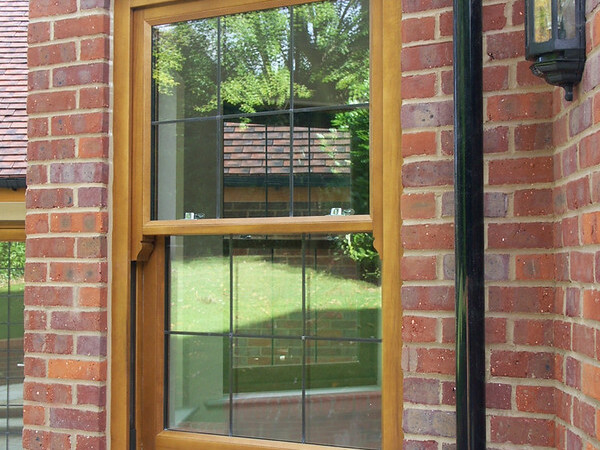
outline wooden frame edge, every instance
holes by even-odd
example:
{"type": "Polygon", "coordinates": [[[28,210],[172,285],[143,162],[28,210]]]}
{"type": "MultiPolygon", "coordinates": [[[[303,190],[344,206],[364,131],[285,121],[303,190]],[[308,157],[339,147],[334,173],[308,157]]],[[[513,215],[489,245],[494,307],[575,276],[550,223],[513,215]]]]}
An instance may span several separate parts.
{"type": "Polygon", "coordinates": [[[382,202],[385,207],[382,213],[383,251],[382,290],[383,308],[386,312],[383,316],[383,340],[389,343],[384,346],[383,359],[382,411],[383,449],[397,448],[403,444],[403,379],[401,363],[402,357],[402,310],[401,295],[402,281],[401,264],[403,253],[401,234],[402,221],[401,214],[402,179],[401,175],[402,163],[401,140],[401,80],[400,57],[402,42],[401,28],[402,10],[402,2],[394,0],[382,0],[384,12],[382,19],[383,40],[382,47],[382,131],[383,159],[382,176],[385,181],[385,189],[382,185],[382,202]]]}
{"type": "Polygon", "coordinates": [[[113,121],[112,185],[111,236],[111,280],[109,344],[109,362],[110,366],[109,391],[109,423],[110,447],[116,449],[130,449],[130,404],[129,406],[131,373],[130,366],[130,302],[128,301],[130,289],[131,208],[130,195],[131,186],[130,161],[131,105],[130,101],[131,85],[131,11],[129,1],[114,1],[114,18],[113,121]]]}
{"type": "MultiPolygon", "coordinates": [[[[378,76],[381,92],[380,129],[383,153],[375,172],[382,178],[376,188],[381,190],[381,204],[374,205],[372,213],[376,223],[374,232],[386,237],[380,250],[386,261],[386,275],[383,281],[383,294],[389,313],[384,316],[384,338],[393,342],[384,353],[383,367],[384,375],[382,416],[383,424],[383,447],[390,445],[401,445],[403,441],[402,422],[401,320],[402,314],[400,298],[401,278],[400,265],[402,256],[400,202],[402,191],[400,171],[402,165],[400,112],[401,106],[400,85],[401,3],[394,0],[372,0],[383,10],[381,24],[385,38],[381,40],[381,72],[378,76]]],[[[113,201],[111,315],[110,345],[111,349],[110,408],[110,440],[112,448],[129,448],[129,433],[130,359],[130,303],[121,299],[130,297],[130,268],[133,252],[131,203],[132,181],[136,177],[130,173],[132,107],[131,103],[133,6],[146,6],[173,5],[174,1],[148,0],[115,1],[114,92],[119,92],[119,96],[114,96],[114,131],[113,160],[114,176],[112,197],[113,201]]],[[[181,436],[182,446],[165,448],[188,448],[189,437],[181,436]]],[[[152,223],[139,226],[144,232],[151,231],[152,223]]]]}

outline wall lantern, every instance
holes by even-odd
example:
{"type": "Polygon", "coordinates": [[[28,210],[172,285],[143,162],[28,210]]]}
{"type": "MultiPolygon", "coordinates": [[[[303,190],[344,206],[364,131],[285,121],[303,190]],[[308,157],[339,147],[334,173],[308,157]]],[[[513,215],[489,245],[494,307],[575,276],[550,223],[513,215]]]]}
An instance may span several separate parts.
{"type": "Polygon", "coordinates": [[[585,0],[525,0],[526,19],[525,24],[526,48],[526,58],[534,63],[530,67],[534,75],[544,78],[550,84],[560,86],[565,89],[565,99],[571,101],[573,97],[573,86],[580,82],[584,68],[585,58],[585,0]]]}

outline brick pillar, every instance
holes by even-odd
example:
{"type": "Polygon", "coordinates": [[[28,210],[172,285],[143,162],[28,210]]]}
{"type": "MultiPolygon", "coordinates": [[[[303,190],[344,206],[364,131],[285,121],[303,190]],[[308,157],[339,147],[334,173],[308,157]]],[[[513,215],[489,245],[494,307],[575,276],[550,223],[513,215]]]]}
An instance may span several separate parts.
{"type": "Polygon", "coordinates": [[[106,448],[107,314],[108,263],[107,259],[110,97],[110,2],[106,0],[72,0],[50,1],[30,1],[29,49],[28,146],[26,245],[24,429],[23,442],[24,449],[93,449],[106,448]]]}
{"type": "MultiPolygon", "coordinates": [[[[486,266],[486,322],[488,446],[502,448],[554,447],[554,387],[555,355],[552,338],[556,284],[554,278],[554,236],[553,199],[554,165],[552,142],[553,89],[531,75],[524,57],[523,1],[509,1],[484,5],[484,119],[486,266]],[[520,262],[532,260],[547,262],[547,268],[540,277],[524,274],[528,265],[520,262]]],[[[454,298],[453,157],[452,0],[409,0],[404,2],[402,67],[403,71],[403,212],[404,224],[402,232],[405,249],[403,301],[404,310],[405,430],[406,448],[455,449],[455,359],[454,298]]]]}

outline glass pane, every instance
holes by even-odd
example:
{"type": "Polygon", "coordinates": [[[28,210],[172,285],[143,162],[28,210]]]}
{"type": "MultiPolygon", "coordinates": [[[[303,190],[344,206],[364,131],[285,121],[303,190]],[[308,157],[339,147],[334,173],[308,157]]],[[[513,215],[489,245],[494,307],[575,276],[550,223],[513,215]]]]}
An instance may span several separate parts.
{"type": "Polygon", "coordinates": [[[167,423],[169,428],[219,434],[229,434],[229,391],[228,376],[225,372],[229,362],[229,337],[177,335],[170,335],[168,339],[169,348],[168,369],[168,418],[167,423]]]}
{"type": "Polygon", "coordinates": [[[369,19],[368,0],[338,0],[302,5],[294,8],[294,95],[295,108],[368,102],[369,96],[369,19]]]}
{"type": "Polygon", "coordinates": [[[574,39],[576,36],[575,0],[558,0],[558,39],[574,39]]]}
{"type": "Polygon", "coordinates": [[[552,11],[551,0],[534,0],[535,9],[534,16],[535,23],[534,26],[535,31],[534,40],[539,43],[549,41],[552,36],[552,11]]]}
{"type": "Polygon", "coordinates": [[[299,336],[303,335],[302,306],[302,242],[300,237],[260,236],[240,236],[233,239],[233,286],[234,328],[237,333],[265,336],[285,336],[292,335],[299,336]]]}
{"type": "Polygon", "coordinates": [[[18,379],[11,379],[7,385],[8,389],[8,395],[2,400],[4,401],[8,400],[8,403],[13,406],[23,406],[23,382],[22,378],[18,379]]]}
{"type": "Polygon", "coordinates": [[[214,18],[158,26],[154,28],[154,39],[153,54],[154,62],[152,75],[155,87],[155,119],[160,121],[203,116],[215,115],[217,111],[218,63],[218,20],[214,18]]]}
{"type": "Polygon", "coordinates": [[[380,314],[381,308],[380,269],[379,257],[373,246],[373,236],[369,233],[355,233],[346,235],[328,236],[312,236],[307,244],[306,263],[306,319],[308,334],[321,337],[348,338],[381,338],[380,314]]]}
{"type": "Polygon", "coordinates": [[[23,278],[24,268],[25,244],[20,242],[0,242],[0,416],[4,419],[0,420],[0,433],[2,437],[2,448],[16,449],[21,447],[20,435],[23,424],[22,408],[23,402],[23,340],[24,332],[23,311],[24,307],[23,298],[24,282],[23,278]]]}
{"type": "Polygon", "coordinates": [[[154,129],[154,159],[155,187],[154,192],[155,210],[153,217],[160,220],[184,219],[187,214],[194,214],[193,218],[217,218],[221,207],[220,159],[218,122],[212,119],[194,122],[184,122],[158,125],[154,129]]]}
{"type": "Polygon", "coordinates": [[[224,114],[251,113],[259,111],[269,111],[290,108],[290,46],[289,42],[290,32],[290,8],[281,8],[226,16],[221,19],[222,27],[222,60],[223,58],[221,93],[224,114]]]}
{"type": "Polygon", "coordinates": [[[208,333],[229,333],[230,297],[230,275],[229,242],[228,238],[211,236],[170,237],[169,244],[169,282],[168,287],[170,331],[192,331],[208,333]]]}
{"type": "Polygon", "coordinates": [[[234,372],[233,423],[233,435],[298,442],[302,442],[302,342],[298,340],[251,338],[236,338],[234,344],[234,372]]]}
{"type": "Polygon", "coordinates": [[[323,111],[297,114],[294,119],[294,215],[361,214],[369,214],[369,114],[366,108],[346,111],[323,111]]]}
{"type": "Polygon", "coordinates": [[[373,449],[380,448],[381,442],[381,414],[380,365],[381,344],[349,341],[325,341],[313,342],[315,358],[307,367],[306,432],[306,441],[310,443],[373,449]]]}
{"type": "Polygon", "coordinates": [[[265,217],[288,216],[290,208],[290,139],[289,114],[253,118],[251,122],[247,120],[232,120],[225,122],[223,142],[224,154],[224,217],[265,217]]]}
{"type": "Polygon", "coordinates": [[[379,260],[370,233],[355,233],[346,235],[268,235],[171,237],[169,241],[169,263],[167,267],[169,304],[168,423],[173,428],[231,435],[377,449],[379,440],[380,318],[381,301],[379,260]]]}

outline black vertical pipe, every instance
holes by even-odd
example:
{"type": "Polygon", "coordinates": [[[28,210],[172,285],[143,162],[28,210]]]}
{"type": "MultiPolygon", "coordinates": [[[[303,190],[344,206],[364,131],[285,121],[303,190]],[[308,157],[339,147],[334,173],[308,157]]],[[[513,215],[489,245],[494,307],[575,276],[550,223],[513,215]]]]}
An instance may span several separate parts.
{"type": "Polygon", "coordinates": [[[484,274],[483,175],[483,108],[482,85],[482,0],[454,0],[454,119],[455,235],[455,293],[456,315],[456,395],[457,449],[462,450],[486,449],[485,391],[484,274]]]}

